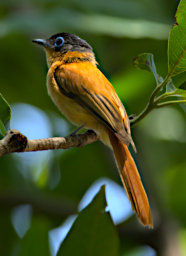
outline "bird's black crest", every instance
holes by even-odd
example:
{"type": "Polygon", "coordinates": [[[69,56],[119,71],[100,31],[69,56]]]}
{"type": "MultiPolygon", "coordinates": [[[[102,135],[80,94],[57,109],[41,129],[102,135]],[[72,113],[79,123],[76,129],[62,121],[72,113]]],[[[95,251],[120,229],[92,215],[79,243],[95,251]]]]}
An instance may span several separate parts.
{"type": "Polygon", "coordinates": [[[54,40],[58,37],[63,37],[65,42],[65,44],[69,44],[74,46],[78,46],[86,48],[92,51],[92,47],[84,40],[73,34],[68,33],[64,32],[60,33],[58,33],[50,37],[49,40],[54,40]]]}

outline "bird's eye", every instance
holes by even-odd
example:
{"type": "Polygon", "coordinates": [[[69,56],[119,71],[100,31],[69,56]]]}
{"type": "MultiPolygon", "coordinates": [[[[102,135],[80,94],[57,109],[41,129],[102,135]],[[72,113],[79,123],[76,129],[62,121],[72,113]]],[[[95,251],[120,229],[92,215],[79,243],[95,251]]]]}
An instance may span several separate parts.
{"type": "Polygon", "coordinates": [[[64,43],[64,38],[62,37],[57,37],[55,41],[54,46],[57,48],[62,47],[64,43]]]}

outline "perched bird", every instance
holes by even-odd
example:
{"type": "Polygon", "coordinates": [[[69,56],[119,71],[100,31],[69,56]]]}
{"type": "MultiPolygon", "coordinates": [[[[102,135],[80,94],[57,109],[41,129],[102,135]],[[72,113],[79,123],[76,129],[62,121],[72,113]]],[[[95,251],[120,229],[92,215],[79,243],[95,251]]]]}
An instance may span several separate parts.
{"type": "Polygon", "coordinates": [[[85,41],[75,35],[63,32],[54,35],[47,39],[36,39],[32,41],[44,47],[46,53],[49,70],[47,76],[47,86],[48,92],[54,102],[63,114],[73,123],[79,126],[94,130],[99,136],[103,143],[107,145],[113,149],[114,154],[122,182],[125,188],[133,209],[135,210],[140,220],[144,225],[153,226],[150,208],[147,196],[144,189],[135,163],[128,149],[129,143],[135,148],[131,135],[129,120],[126,111],[112,85],[97,67],[97,63],[91,46],[85,41]]]}

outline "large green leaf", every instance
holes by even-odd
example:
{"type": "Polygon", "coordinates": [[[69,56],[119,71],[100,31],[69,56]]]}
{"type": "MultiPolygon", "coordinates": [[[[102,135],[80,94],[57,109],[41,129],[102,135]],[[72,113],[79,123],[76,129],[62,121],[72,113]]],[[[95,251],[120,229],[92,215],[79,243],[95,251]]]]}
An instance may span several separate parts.
{"type": "Polygon", "coordinates": [[[117,256],[119,252],[118,249],[119,244],[118,240],[118,236],[114,225],[110,216],[109,212],[105,212],[106,205],[105,192],[105,188],[103,185],[100,190],[91,203],[84,209],[80,213],[73,225],[71,229],[66,238],[59,249],[58,256],[69,256],[73,255],[90,256],[117,256]]]}
{"type": "Polygon", "coordinates": [[[4,136],[6,132],[6,129],[9,129],[9,125],[11,113],[11,110],[9,105],[0,92],[0,134],[4,136]]]}
{"type": "Polygon", "coordinates": [[[170,32],[169,38],[168,49],[168,71],[171,76],[174,76],[185,71],[186,71],[186,0],[181,0],[176,13],[176,22],[172,28],[170,32]]]}

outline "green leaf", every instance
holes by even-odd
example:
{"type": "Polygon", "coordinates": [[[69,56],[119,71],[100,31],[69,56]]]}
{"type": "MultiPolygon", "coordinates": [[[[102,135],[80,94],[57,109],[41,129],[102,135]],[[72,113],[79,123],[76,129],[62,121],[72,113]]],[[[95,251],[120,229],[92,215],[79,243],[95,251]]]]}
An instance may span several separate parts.
{"type": "Polygon", "coordinates": [[[181,97],[183,100],[183,98],[186,99],[186,90],[178,88],[177,89],[173,83],[172,79],[170,79],[166,86],[166,92],[161,95],[158,100],[160,101],[166,98],[171,97],[181,97]]]}
{"type": "Polygon", "coordinates": [[[173,92],[172,96],[177,96],[180,97],[178,96],[183,97],[186,99],[186,90],[181,89],[177,89],[173,92]]]}
{"type": "Polygon", "coordinates": [[[186,91],[181,89],[176,89],[175,91],[167,92],[163,94],[158,98],[157,103],[157,107],[163,107],[175,104],[186,103],[186,91]],[[174,100],[170,99],[170,97],[179,97],[174,100]],[[163,99],[165,99],[167,100],[162,102],[163,99]]]}
{"type": "Polygon", "coordinates": [[[99,192],[88,206],[80,212],[77,218],[67,236],[61,246],[57,255],[59,256],[63,255],[64,256],[78,255],[85,256],[117,256],[119,252],[119,245],[118,236],[114,225],[110,216],[109,212],[105,212],[106,205],[105,192],[105,186],[102,186],[99,192]]]}
{"type": "Polygon", "coordinates": [[[181,0],[176,13],[176,22],[172,28],[170,32],[168,46],[168,71],[170,76],[174,76],[185,71],[186,71],[186,20],[186,0],[181,0]]]}
{"type": "Polygon", "coordinates": [[[136,58],[134,58],[133,62],[135,67],[137,68],[151,72],[152,72],[156,80],[157,85],[158,84],[162,82],[164,80],[157,74],[156,67],[154,62],[154,58],[153,54],[149,53],[141,53],[143,54],[139,54],[136,58]]]}
{"type": "Polygon", "coordinates": [[[180,89],[179,89],[172,87],[172,91],[170,88],[166,90],[168,91],[164,94],[161,96],[165,96],[163,98],[172,96],[175,97],[176,96],[177,97],[181,97],[186,99],[186,90],[180,89]]]}
{"type": "Polygon", "coordinates": [[[169,79],[168,83],[166,85],[166,92],[162,94],[158,97],[156,99],[157,105],[158,107],[162,107],[174,104],[186,103],[186,90],[176,88],[174,84],[173,83],[172,79],[169,79]],[[172,98],[173,97],[175,98],[172,98]]]}
{"type": "Polygon", "coordinates": [[[11,113],[11,110],[9,105],[2,95],[1,93],[0,96],[0,134],[4,136],[6,134],[6,130],[9,129],[11,113]]]}

